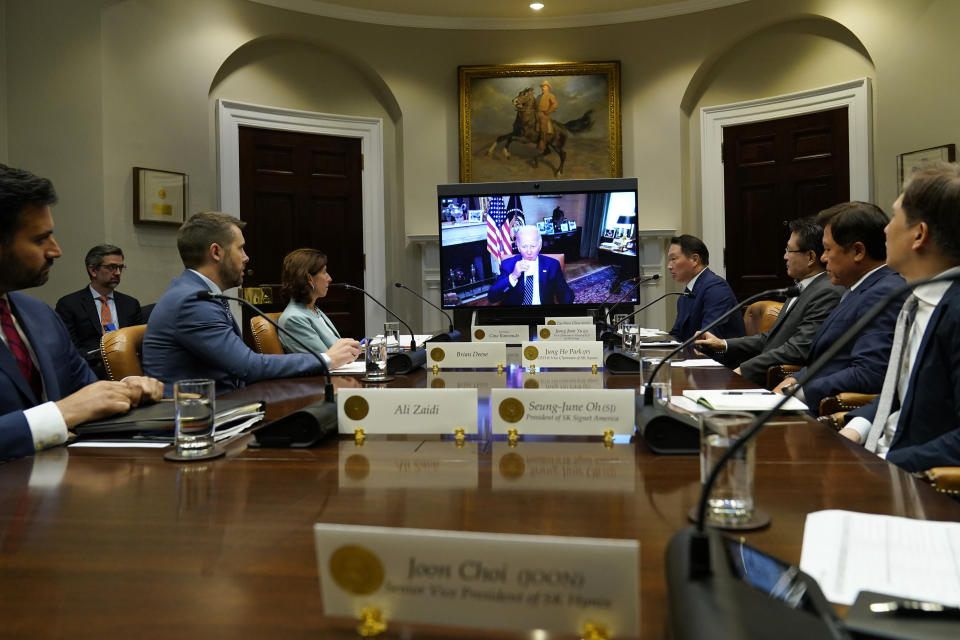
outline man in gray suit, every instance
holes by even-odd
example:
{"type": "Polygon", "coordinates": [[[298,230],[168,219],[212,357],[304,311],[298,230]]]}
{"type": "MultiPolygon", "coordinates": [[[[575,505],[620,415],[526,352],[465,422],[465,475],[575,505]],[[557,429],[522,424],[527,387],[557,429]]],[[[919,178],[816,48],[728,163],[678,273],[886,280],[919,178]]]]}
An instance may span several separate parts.
{"type": "Polygon", "coordinates": [[[756,335],[722,340],[705,331],[695,342],[696,346],[716,353],[727,366],[736,367],[735,372],[762,386],[766,385],[766,372],[769,367],[778,364],[791,364],[802,365],[806,363],[812,341],[822,323],[838,303],[844,289],[832,284],[825,274],[825,268],[820,259],[823,249],[823,229],[811,217],[792,220],[789,226],[791,233],[786,246],[784,256],[788,276],[794,279],[802,291],[798,297],[788,299],[771,329],[756,335]]]}

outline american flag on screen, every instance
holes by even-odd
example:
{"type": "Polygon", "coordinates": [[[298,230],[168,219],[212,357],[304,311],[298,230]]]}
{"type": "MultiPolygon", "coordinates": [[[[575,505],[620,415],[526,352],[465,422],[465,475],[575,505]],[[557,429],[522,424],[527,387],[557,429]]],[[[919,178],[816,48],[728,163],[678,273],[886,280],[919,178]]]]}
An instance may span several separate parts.
{"type": "Polygon", "coordinates": [[[486,220],[487,224],[487,247],[498,263],[513,254],[511,245],[513,234],[507,219],[507,210],[506,205],[502,197],[491,197],[486,220]]]}

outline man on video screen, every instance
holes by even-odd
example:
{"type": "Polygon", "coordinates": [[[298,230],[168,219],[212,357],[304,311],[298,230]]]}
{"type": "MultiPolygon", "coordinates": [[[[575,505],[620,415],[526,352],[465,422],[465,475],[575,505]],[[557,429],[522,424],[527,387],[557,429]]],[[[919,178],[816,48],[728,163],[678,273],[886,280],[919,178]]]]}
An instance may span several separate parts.
{"type": "Polygon", "coordinates": [[[564,278],[559,261],[548,256],[540,254],[542,241],[538,227],[530,225],[518,227],[516,234],[516,243],[519,254],[502,260],[500,276],[490,288],[487,295],[490,302],[511,305],[567,304],[573,303],[574,295],[564,278]]]}

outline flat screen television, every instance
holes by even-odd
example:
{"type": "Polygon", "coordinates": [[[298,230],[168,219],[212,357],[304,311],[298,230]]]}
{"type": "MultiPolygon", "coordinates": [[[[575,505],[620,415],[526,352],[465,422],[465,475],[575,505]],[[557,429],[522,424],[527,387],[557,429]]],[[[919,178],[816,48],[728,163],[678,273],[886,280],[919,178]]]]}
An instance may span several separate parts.
{"type": "MultiPolygon", "coordinates": [[[[475,309],[490,306],[518,310],[525,307],[524,288],[532,288],[533,270],[517,245],[517,234],[520,230],[528,254],[538,235],[541,246],[537,257],[539,305],[552,308],[545,315],[582,308],[594,308],[617,299],[629,289],[623,284],[640,273],[637,240],[637,180],[633,178],[460,184],[439,185],[437,190],[442,306],[453,309],[475,309]],[[516,277],[521,266],[530,270],[519,272],[531,278],[516,277]],[[566,287],[556,280],[559,274],[566,287]]],[[[637,293],[632,293],[623,303],[637,302],[637,293]]]]}

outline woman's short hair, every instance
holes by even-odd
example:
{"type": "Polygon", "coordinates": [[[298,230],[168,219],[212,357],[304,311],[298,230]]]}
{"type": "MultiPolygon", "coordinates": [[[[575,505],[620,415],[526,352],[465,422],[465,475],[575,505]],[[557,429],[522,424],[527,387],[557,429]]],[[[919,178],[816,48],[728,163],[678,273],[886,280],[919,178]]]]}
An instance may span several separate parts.
{"type": "Polygon", "coordinates": [[[327,264],[327,256],[322,251],[308,248],[302,248],[290,252],[284,259],[282,267],[282,284],[281,293],[288,299],[303,304],[311,303],[313,296],[313,292],[310,279],[325,268],[327,264]]]}

